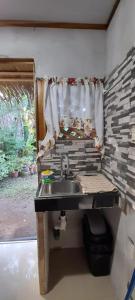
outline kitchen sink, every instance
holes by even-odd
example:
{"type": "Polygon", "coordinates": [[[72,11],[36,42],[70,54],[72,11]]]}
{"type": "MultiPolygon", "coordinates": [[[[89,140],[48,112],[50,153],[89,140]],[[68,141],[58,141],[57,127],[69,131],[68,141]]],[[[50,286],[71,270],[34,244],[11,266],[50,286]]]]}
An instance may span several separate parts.
{"type": "Polygon", "coordinates": [[[47,184],[42,184],[39,193],[39,197],[45,197],[57,195],[73,195],[79,193],[81,193],[81,186],[79,181],[73,180],[62,180],[60,181],[55,181],[51,183],[47,184]]]}
{"type": "Polygon", "coordinates": [[[117,191],[113,192],[105,192],[90,194],[84,192],[81,185],[79,180],[77,180],[77,178],[70,180],[72,179],[66,179],[59,178],[54,181],[50,183],[46,184],[41,183],[38,188],[35,200],[35,211],[38,212],[52,211],[71,210],[83,209],[96,208],[101,208],[118,206],[118,202],[119,196],[117,191]]]}

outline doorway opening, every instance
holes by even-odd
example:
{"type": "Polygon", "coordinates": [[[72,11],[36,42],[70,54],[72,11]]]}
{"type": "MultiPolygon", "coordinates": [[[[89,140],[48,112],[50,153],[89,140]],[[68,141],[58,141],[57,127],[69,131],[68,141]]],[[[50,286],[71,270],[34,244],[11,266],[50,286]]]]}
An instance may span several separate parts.
{"type": "Polygon", "coordinates": [[[34,209],[34,197],[36,192],[37,186],[36,150],[36,123],[35,112],[34,89],[34,63],[33,59],[0,59],[0,242],[18,240],[34,239],[36,236],[36,225],[34,209]]]}

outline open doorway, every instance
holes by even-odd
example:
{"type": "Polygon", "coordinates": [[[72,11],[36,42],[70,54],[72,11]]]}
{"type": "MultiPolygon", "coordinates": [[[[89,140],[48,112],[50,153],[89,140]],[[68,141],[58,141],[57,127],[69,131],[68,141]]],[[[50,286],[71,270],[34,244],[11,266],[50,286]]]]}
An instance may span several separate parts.
{"type": "Polygon", "coordinates": [[[36,237],[36,225],[34,209],[34,197],[37,187],[36,151],[36,128],[35,113],[34,90],[34,61],[31,59],[1,59],[0,62],[0,242],[15,240],[32,239],[36,237]]]}

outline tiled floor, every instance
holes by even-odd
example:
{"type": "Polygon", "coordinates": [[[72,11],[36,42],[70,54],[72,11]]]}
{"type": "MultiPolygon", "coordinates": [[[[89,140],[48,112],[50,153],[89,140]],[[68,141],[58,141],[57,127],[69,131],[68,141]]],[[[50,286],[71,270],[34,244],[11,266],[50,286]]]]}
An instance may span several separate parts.
{"type": "Polygon", "coordinates": [[[50,279],[50,290],[46,297],[39,296],[37,261],[37,248],[36,241],[30,241],[28,242],[24,242],[0,244],[0,300],[22,300],[26,299],[33,300],[67,300],[71,299],[83,300],[81,299],[90,300],[115,300],[114,292],[111,286],[110,279],[109,277],[104,277],[96,278],[90,275],[83,254],[80,250],[59,250],[55,251],[51,254],[50,279]]]}

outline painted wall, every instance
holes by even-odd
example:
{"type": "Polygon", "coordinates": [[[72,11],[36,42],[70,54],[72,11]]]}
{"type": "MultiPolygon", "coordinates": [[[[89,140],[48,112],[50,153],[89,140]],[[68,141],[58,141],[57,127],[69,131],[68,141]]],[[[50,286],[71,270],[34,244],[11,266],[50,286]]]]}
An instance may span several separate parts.
{"type": "Polygon", "coordinates": [[[131,242],[135,243],[135,213],[133,212],[132,214],[125,216],[125,214],[120,212],[120,210],[116,208],[117,209],[110,210],[112,209],[105,210],[105,214],[109,222],[111,223],[115,238],[116,238],[115,249],[114,254],[111,274],[112,284],[114,288],[116,295],[116,299],[119,300],[124,300],[127,289],[127,284],[129,281],[131,277],[131,275],[133,271],[135,259],[135,251],[134,246],[131,242]]]}
{"type": "Polygon", "coordinates": [[[105,32],[103,31],[84,30],[42,29],[36,29],[26,28],[22,29],[18,28],[0,28],[0,39],[1,43],[0,52],[0,56],[15,57],[27,57],[34,58],[36,65],[36,73],[39,78],[45,75],[54,76],[85,76],[89,75],[92,76],[103,77],[105,73],[105,32]]]}
{"type": "Polygon", "coordinates": [[[134,15],[135,9],[135,0],[121,0],[120,4],[114,17],[108,29],[106,39],[107,37],[107,53],[106,70],[106,74],[110,74],[115,67],[122,62],[122,61],[125,57],[127,53],[131,48],[131,47],[135,46],[135,19],[134,15]]]}

